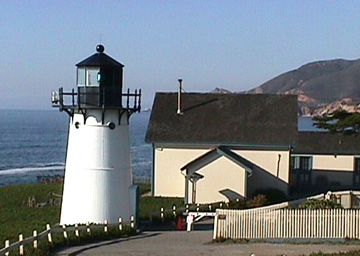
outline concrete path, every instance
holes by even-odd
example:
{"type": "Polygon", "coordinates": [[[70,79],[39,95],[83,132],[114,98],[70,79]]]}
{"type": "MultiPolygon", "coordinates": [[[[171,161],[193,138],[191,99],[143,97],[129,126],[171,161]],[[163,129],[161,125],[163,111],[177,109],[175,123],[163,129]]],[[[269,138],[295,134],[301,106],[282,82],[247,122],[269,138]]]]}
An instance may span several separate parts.
{"type": "Polygon", "coordinates": [[[356,250],[360,249],[360,245],[342,245],[320,244],[304,244],[300,245],[286,244],[257,243],[239,244],[209,244],[212,238],[212,231],[194,231],[189,233],[180,231],[167,231],[163,232],[145,232],[137,236],[123,239],[119,239],[83,246],[68,248],[55,255],[89,255],[98,256],[102,255],[137,256],[177,256],[192,255],[211,256],[226,255],[249,256],[252,252],[257,256],[276,256],[284,254],[288,256],[308,255],[312,252],[334,252],[356,250]]]}

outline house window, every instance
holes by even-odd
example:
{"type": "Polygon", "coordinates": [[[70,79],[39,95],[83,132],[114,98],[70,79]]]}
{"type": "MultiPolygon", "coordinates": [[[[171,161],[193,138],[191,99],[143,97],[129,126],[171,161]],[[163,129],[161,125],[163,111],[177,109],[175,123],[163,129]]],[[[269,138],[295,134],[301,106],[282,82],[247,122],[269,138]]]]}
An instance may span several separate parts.
{"type": "Polygon", "coordinates": [[[77,85],[80,86],[89,86],[93,87],[95,86],[99,86],[101,78],[100,71],[100,69],[98,68],[78,68],[77,77],[77,85]]]}
{"type": "Polygon", "coordinates": [[[301,157],[299,158],[300,162],[300,170],[309,171],[312,169],[311,162],[311,157],[301,157]]]}
{"type": "Polygon", "coordinates": [[[355,158],[355,171],[354,169],[355,173],[360,174],[360,158],[355,158]]]}
{"type": "Polygon", "coordinates": [[[291,159],[291,165],[292,171],[300,170],[301,171],[311,171],[312,169],[312,157],[306,156],[292,156],[291,159]]]}
{"type": "Polygon", "coordinates": [[[291,170],[294,171],[298,169],[299,169],[298,161],[298,157],[296,157],[292,156],[291,159],[291,170]]]}

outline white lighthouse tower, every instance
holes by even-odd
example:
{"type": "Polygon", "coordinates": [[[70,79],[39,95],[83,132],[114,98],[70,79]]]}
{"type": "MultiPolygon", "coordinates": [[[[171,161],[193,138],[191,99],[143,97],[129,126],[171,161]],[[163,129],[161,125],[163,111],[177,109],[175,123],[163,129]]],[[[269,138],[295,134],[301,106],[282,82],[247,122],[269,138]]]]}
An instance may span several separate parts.
{"type": "Polygon", "coordinates": [[[141,90],[130,93],[128,89],[127,93],[122,93],[123,65],[104,53],[103,45],[97,45],[95,54],[77,64],[77,91],[65,92],[60,88],[58,93],[52,93],[52,102],[54,106],[69,114],[69,128],[64,185],[60,223],[65,224],[88,223],[102,223],[106,220],[110,223],[116,223],[120,217],[124,220],[130,220],[131,215],[135,215],[136,209],[136,186],[132,186],[132,180],[129,133],[129,119],[132,113],[140,111],[140,104],[141,90]]]}

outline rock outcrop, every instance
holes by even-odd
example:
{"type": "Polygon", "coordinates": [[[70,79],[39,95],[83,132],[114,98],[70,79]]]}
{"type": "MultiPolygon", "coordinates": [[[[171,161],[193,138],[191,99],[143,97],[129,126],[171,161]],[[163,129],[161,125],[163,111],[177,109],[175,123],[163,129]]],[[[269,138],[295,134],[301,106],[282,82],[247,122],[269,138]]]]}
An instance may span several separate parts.
{"type": "Polygon", "coordinates": [[[298,95],[299,107],[299,115],[311,116],[316,115],[320,115],[342,109],[351,112],[360,111],[360,59],[351,61],[347,60],[337,59],[338,60],[318,61],[304,65],[297,69],[282,74],[245,93],[263,94],[261,93],[278,94],[293,94],[298,95]]]}

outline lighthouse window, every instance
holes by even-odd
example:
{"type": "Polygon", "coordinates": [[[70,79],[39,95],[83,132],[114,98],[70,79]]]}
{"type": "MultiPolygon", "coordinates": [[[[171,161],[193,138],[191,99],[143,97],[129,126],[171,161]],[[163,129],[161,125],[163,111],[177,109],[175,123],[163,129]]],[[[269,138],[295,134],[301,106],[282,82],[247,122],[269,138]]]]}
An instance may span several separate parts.
{"type": "Polygon", "coordinates": [[[78,69],[77,78],[77,82],[78,86],[85,86],[86,74],[85,69],[78,68],[80,69],[78,69]]]}
{"type": "Polygon", "coordinates": [[[86,85],[89,86],[99,86],[98,76],[99,70],[100,69],[88,69],[87,72],[87,81],[86,85]]]}

